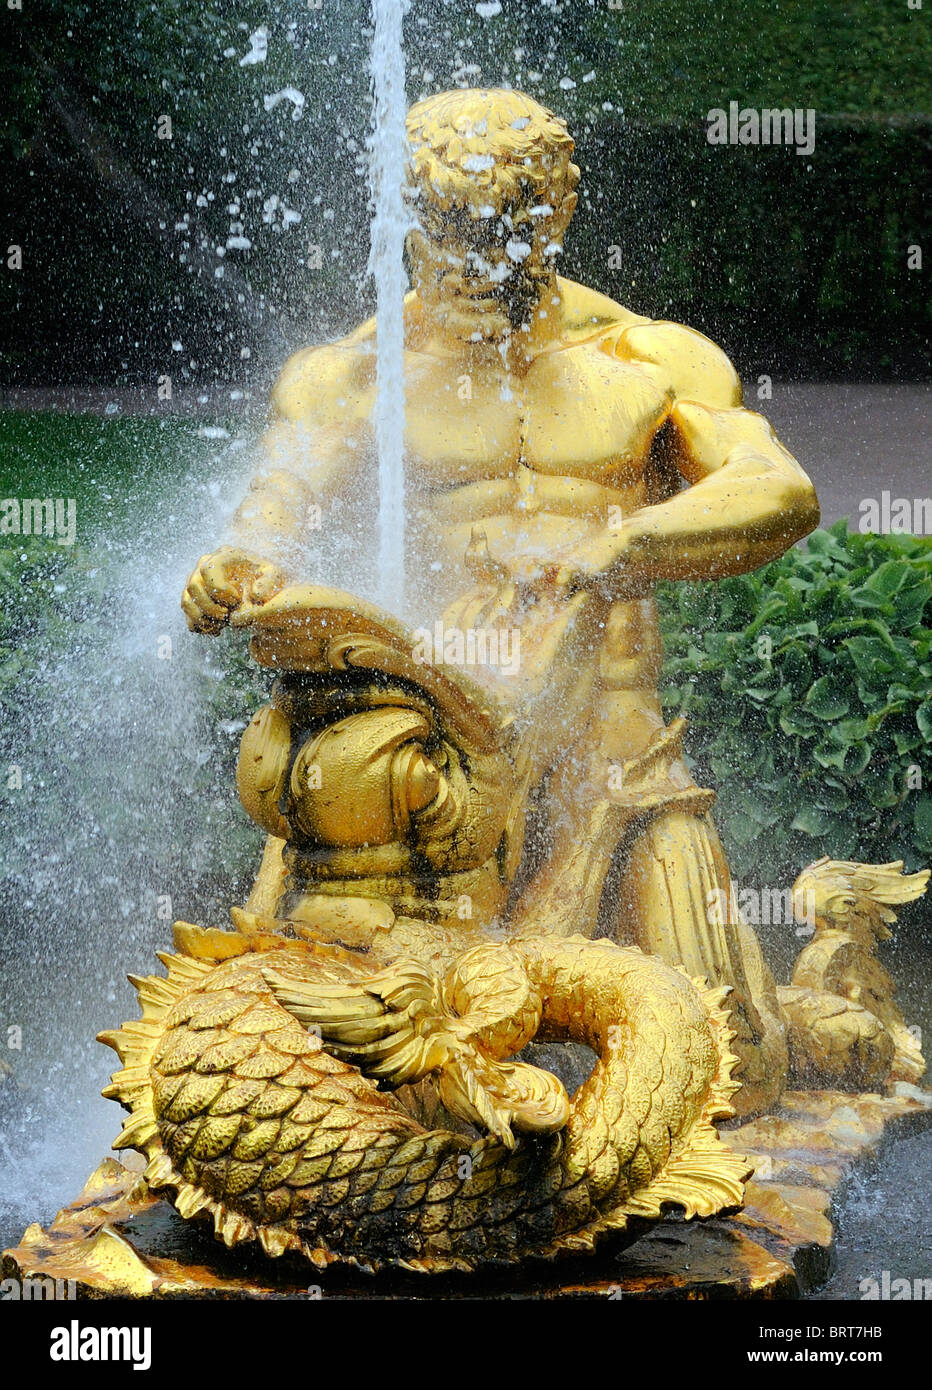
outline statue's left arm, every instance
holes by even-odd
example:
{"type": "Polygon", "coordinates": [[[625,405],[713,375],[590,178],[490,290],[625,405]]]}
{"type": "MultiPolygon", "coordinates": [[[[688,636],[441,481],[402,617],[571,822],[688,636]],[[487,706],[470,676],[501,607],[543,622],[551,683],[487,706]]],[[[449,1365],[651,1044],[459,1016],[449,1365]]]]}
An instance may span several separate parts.
{"type": "Polygon", "coordinates": [[[578,573],[584,583],[605,584],[610,593],[638,590],[656,580],[715,578],[748,572],[777,557],[818,525],[819,507],[813,484],[761,415],[743,408],[740,382],[728,358],[702,334],[676,324],[653,323],[631,327],[613,343],[613,354],[644,366],[671,393],[671,410],[655,444],[656,457],[668,474],[675,470],[690,486],[664,500],[637,509],[614,530],[587,548],[578,573]]]}

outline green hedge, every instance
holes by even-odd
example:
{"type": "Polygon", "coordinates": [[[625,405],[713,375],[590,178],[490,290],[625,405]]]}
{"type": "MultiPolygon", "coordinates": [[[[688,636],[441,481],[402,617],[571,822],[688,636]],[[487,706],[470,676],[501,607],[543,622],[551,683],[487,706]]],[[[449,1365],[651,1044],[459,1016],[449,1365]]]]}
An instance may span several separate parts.
{"type": "Polygon", "coordinates": [[[932,176],[932,122],[926,117],[893,120],[830,117],[817,113],[815,151],[806,159],[785,147],[709,146],[702,122],[654,125],[611,117],[598,122],[579,139],[586,183],[568,242],[565,271],[644,313],[694,325],[723,346],[747,379],[762,373],[792,379],[843,377],[866,380],[888,377],[925,379],[928,356],[930,299],[922,271],[908,268],[908,247],[924,243],[928,218],[922,195],[932,176]],[[609,260],[610,244],[621,252],[609,260]]]}
{"type": "Polygon", "coordinates": [[[932,539],[849,533],[845,521],[809,537],[807,550],[797,549],[753,574],[716,583],[663,585],[660,596],[666,656],[662,695],[667,716],[686,715],[691,723],[688,747],[700,780],[718,790],[716,818],[737,876],[772,883],[784,882],[820,854],[876,862],[902,858],[912,870],[932,862],[932,757],[932,606],[932,539]]]}

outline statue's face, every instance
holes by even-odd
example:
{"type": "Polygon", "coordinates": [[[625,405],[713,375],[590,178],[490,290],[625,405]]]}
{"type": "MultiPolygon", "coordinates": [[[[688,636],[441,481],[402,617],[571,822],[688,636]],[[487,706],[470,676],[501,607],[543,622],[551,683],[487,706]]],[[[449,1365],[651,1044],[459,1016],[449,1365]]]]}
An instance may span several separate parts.
{"type": "Polygon", "coordinates": [[[573,143],[563,122],[527,95],[509,89],[454,90],[423,99],[408,112],[407,127],[410,151],[407,191],[415,225],[407,243],[418,295],[445,332],[466,340],[503,341],[539,322],[544,299],[553,294],[555,261],[576,202],[574,190],[580,171],[571,161],[573,143]]]}
{"type": "Polygon", "coordinates": [[[442,312],[447,329],[466,339],[500,340],[529,325],[544,296],[549,291],[566,221],[573,208],[561,208],[558,212],[546,201],[527,206],[512,206],[506,210],[460,205],[441,211],[431,205],[407,240],[416,289],[424,302],[442,312]]]}

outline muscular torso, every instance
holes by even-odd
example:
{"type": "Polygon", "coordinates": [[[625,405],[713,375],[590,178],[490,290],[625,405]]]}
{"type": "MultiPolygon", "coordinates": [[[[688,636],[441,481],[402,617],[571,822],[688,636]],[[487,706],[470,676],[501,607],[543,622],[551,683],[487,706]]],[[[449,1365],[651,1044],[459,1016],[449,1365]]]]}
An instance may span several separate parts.
{"type": "MultiPolygon", "coordinates": [[[[409,572],[423,580],[434,617],[475,586],[462,561],[474,534],[484,535],[492,561],[508,569],[533,560],[562,562],[562,554],[605,536],[612,524],[672,495],[681,484],[657,445],[683,385],[712,376],[716,405],[735,405],[741,389],[727,359],[706,338],[676,325],[654,324],[584,287],[561,279],[553,332],[522,369],[508,370],[495,348],[448,342],[421,315],[416,295],[406,305],[406,472],[409,572]]],[[[303,448],[320,452],[321,465],[304,469],[312,491],[326,512],[328,496],[373,495],[376,489],[372,424],[375,401],[375,323],[371,321],[339,343],[297,354],[285,368],[274,395],[279,418],[269,445],[287,471],[303,448]]],[[[647,597],[615,605],[604,628],[598,659],[604,688],[642,692],[655,715],[660,651],[652,600],[647,597]]]]}
{"type": "Polygon", "coordinates": [[[465,373],[462,362],[415,352],[407,354],[407,478],[413,519],[418,528],[437,528],[449,564],[459,564],[474,528],[484,532],[492,557],[505,564],[519,556],[549,557],[647,502],[651,488],[651,447],[671,403],[654,369],[612,358],[593,341],[542,354],[521,377],[493,371],[465,373]]]}
{"type": "MultiPolygon", "coordinates": [[[[491,559],[505,565],[521,559],[551,560],[655,498],[660,485],[651,449],[670,408],[670,396],[659,383],[657,370],[613,358],[594,339],[539,356],[520,379],[502,373],[463,377],[462,364],[411,352],[407,357],[407,475],[413,538],[423,553],[435,537],[443,552],[445,603],[470,583],[460,566],[473,532],[484,534],[491,559]]],[[[660,643],[651,601],[616,603],[598,656],[607,683],[638,687],[653,705],[660,643]]]]}
{"type": "MultiPolygon", "coordinates": [[[[492,559],[505,566],[524,558],[551,559],[671,491],[670,480],[660,472],[654,444],[673,403],[667,375],[661,367],[616,354],[615,345],[625,329],[649,322],[595,292],[567,281],[560,281],[561,303],[553,337],[523,371],[509,371],[493,349],[477,354],[466,345],[452,348],[421,330],[414,310],[406,330],[406,480],[411,567],[432,573],[432,596],[441,608],[473,584],[462,559],[475,531],[484,535],[492,559]]],[[[368,323],[340,343],[293,358],[277,391],[279,409],[296,423],[304,421],[364,456],[367,485],[371,484],[371,424],[375,402],[374,324],[368,323]]],[[[612,625],[619,641],[626,624],[612,625]]]]}

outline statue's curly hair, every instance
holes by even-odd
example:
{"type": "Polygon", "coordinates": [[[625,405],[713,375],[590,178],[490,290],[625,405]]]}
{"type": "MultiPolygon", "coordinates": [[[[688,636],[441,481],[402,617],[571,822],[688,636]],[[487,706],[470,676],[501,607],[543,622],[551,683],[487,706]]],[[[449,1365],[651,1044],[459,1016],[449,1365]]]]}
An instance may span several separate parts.
{"type": "Polygon", "coordinates": [[[500,213],[523,209],[537,201],[557,209],[579,181],[579,168],[570,160],[575,146],[564,121],[522,92],[496,89],[462,89],[438,93],[415,104],[407,115],[407,131],[411,151],[409,193],[420,202],[425,199],[441,212],[465,204],[476,216],[488,215],[489,207],[500,213]]]}

